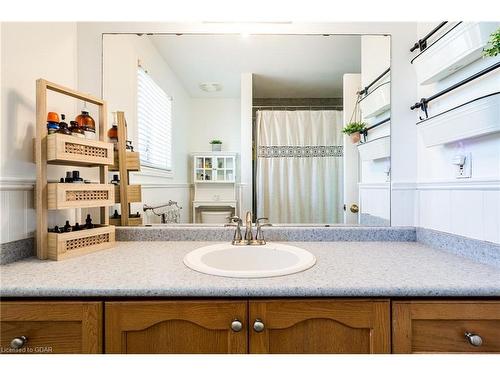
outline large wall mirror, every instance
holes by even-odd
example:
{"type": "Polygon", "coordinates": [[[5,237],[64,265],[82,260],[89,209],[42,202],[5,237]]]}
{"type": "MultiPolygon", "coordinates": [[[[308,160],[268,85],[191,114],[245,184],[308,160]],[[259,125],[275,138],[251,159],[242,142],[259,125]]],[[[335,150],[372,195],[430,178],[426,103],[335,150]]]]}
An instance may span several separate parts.
{"type": "Polygon", "coordinates": [[[142,184],[142,202],[135,204],[131,211],[142,211],[144,205],[158,208],[146,212],[145,223],[224,224],[230,215],[242,215],[249,210],[257,217],[267,217],[273,224],[294,225],[390,225],[390,37],[383,35],[250,35],[228,34],[216,35],[182,34],[104,34],[103,39],[103,96],[108,102],[109,111],[124,111],[127,122],[128,139],[141,155],[142,171],[131,176],[133,183],[142,184]],[[175,215],[160,214],[181,207],[175,215]]]}

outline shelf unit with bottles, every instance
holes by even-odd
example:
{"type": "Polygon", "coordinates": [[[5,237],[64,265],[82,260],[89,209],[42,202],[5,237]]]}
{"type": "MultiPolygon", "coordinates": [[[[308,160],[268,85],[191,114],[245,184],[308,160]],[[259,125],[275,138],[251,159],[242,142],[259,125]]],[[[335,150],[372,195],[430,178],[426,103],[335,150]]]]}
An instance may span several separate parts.
{"type": "Polygon", "coordinates": [[[36,182],[35,197],[36,219],[36,254],[39,259],[60,260],[108,248],[113,247],[115,242],[115,227],[110,225],[107,215],[107,207],[111,205],[114,200],[114,192],[107,183],[108,165],[113,163],[112,155],[113,145],[104,141],[106,126],[106,118],[107,106],[105,101],[87,94],[76,91],[43,79],[37,79],[36,84],[36,136],[34,140],[34,161],[36,165],[36,182]],[[47,94],[51,91],[96,105],[99,113],[99,140],[85,139],[58,133],[48,134],[46,118],[47,114],[47,94]],[[90,229],[62,233],[48,232],[48,211],[53,210],[73,208],[88,208],[90,207],[100,207],[100,224],[96,224],[90,229]],[[48,164],[65,166],[98,167],[100,171],[100,183],[96,184],[60,183],[48,183],[47,176],[47,168],[48,164]]]}
{"type": "Polygon", "coordinates": [[[109,220],[113,224],[119,226],[139,226],[143,224],[143,216],[131,216],[131,203],[142,202],[142,189],[141,185],[133,185],[129,184],[130,180],[130,172],[135,172],[140,171],[140,157],[139,152],[129,151],[126,144],[127,138],[127,129],[125,115],[123,111],[116,111],[116,121],[118,140],[116,144],[116,149],[114,153],[114,161],[112,166],[110,166],[109,171],[115,171],[119,172],[120,181],[119,185],[115,185],[115,203],[120,205],[120,217],[115,217],[111,216],[109,220]]]}

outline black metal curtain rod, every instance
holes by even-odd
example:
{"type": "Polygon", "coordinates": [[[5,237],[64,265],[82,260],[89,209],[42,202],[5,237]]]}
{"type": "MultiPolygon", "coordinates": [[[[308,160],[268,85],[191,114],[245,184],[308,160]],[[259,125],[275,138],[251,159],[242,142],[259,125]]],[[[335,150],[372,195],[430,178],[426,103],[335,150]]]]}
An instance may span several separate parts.
{"type": "Polygon", "coordinates": [[[427,40],[433,35],[446,24],[449,22],[447,21],[443,21],[445,22],[442,22],[437,26],[421,39],[418,40],[410,50],[410,53],[414,51],[418,48],[422,51],[427,48],[427,40]]]}
{"type": "Polygon", "coordinates": [[[385,71],[378,76],[368,85],[362,90],[357,93],[359,95],[363,95],[367,93],[368,93],[369,88],[372,86],[379,80],[384,76],[390,71],[390,68],[387,68],[385,71]]]}
{"type": "Polygon", "coordinates": [[[364,138],[364,142],[366,142],[366,138],[368,134],[368,131],[381,125],[389,121],[390,121],[390,117],[387,118],[376,123],[366,128],[361,132],[364,138]]]}
{"type": "Polygon", "coordinates": [[[372,129],[377,127],[389,121],[390,121],[390,117],[387,118],[376,123],[364,129],[363,132],[367,132],[372,129]]]}
{"type": "Polygon", "coordinates": [[[426,118],[428,118],[428,113],[427,111],[428,107],[428,103],[435,99],[452,91],[459,87],[460,87],[488,73],[500,67],[500,61],[494,64],[453,85],[427,98],[422,98],[421,100],[410,107],[411,111],[415,109],[420,108],[425,112],[426,118]]]}

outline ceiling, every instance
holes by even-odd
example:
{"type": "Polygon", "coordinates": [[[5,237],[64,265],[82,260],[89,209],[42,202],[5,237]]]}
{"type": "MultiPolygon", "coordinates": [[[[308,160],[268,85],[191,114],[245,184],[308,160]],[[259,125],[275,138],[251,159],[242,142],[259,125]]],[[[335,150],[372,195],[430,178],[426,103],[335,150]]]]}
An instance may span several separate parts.
{"type": "Polygon", "coordinates": [[[342,76],[346,73],[359,73],[361,69],[361,37],[350,35],[334,35],[328,36],[308,35],[149,35],[151,39],[167,63],[193,98],[214,97],[236,98],[240,96],[240,74],[250,72],[254,74],[254,97],[269,98],[309,98],[342,97],[342,76]],[[219,82],[223,88],[220,92],[208,93],[201,90],[198,85],[203,82],[219,82]]]}

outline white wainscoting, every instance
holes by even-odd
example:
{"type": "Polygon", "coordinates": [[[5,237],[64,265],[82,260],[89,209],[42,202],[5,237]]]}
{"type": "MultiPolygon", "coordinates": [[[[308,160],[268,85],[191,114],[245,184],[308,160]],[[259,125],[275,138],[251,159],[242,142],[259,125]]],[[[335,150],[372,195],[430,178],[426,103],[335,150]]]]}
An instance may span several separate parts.
{"type": "Polygon", "coordinates": [[[33,237],[36,225],[34,205],[34,180],[30,180],[13,178],[1,178],[0,181],[0,243],[5,243],[31,237],[33,237]]]}
{"type": "Polygon", "coordinates": [[[359,183],[359,198],[360,214],[366,214],[387,220],[390,220],[390,184],[387,182],[381,182],[379,183],[359,183]]]}
{"type": "Polygon", "coordinates": [[[451,233],[467,237],[493,242],[500,243],[500,181],[496,180],[456,181],[426,182],[417,184],[418,193],[417,202],[417,226],[451,233]]]}

